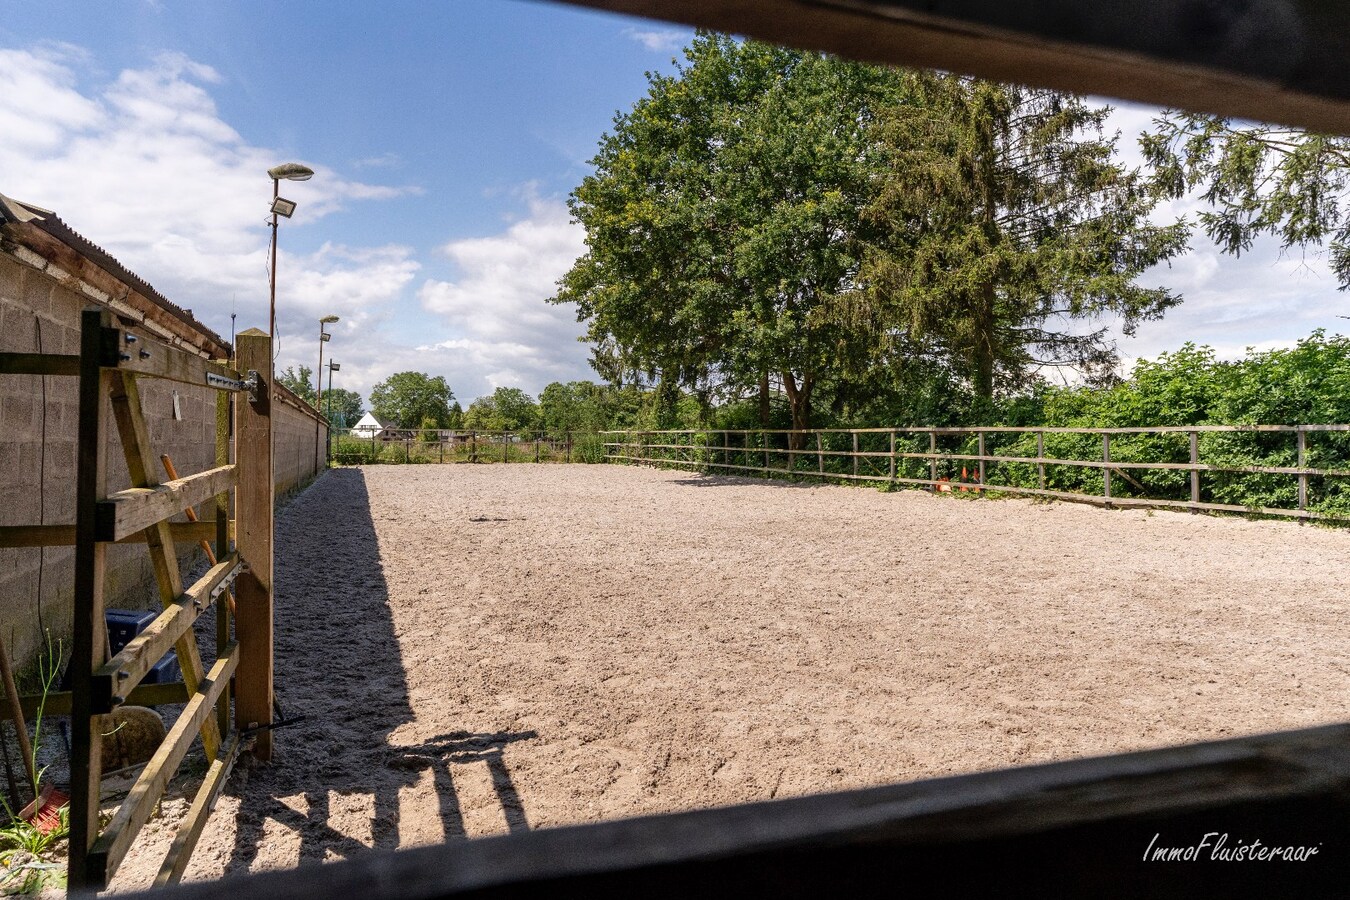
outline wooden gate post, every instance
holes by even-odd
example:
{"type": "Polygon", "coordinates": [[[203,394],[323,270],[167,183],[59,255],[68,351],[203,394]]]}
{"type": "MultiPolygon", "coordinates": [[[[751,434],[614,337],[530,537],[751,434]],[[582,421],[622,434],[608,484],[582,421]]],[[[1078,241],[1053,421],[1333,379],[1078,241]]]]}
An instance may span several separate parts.
{"type": "Polygon", "coordinates": [[[108,418],[105,408],[110,378],[100,367],[103,328],[112,324],[111,313],[85,310],[82,316],[79,392],[78,461],[76,488],[76,533],[74,587],[74,625],[71,667],[80,671],[72,680],[71,747],[70,768],[71,789],[68,882],[72,893],[91,886],[99,888],[88,872],[89,852],[99,832],[102,736],[106,729],[104,716],[94,716],[91,673],[104,663],[106,654],[106,626],[103,609],[105,545],[97,539],[97,505],[106,497],[106,469],[108,418]]]}
{"type": "MultiPolygon", "coordinates": [[[[273,507],[274,464],[271,410],[273,384],[272,347],[270,335],[256,328],[238,334],[237,360],[240,372],[246,377],[256,372],[256,400],[241,394],[235,407],[237,484],[236,503],[236,548],[246,567],[236,581],[236,631],[240,654],[236,677],[236,719],[241,729],[270,724],[273,711],[273,507]]],[[[273,747],[272,731],[267,729],[256,732],[253,754],[262,761],[271,759],[273,747]]]]}

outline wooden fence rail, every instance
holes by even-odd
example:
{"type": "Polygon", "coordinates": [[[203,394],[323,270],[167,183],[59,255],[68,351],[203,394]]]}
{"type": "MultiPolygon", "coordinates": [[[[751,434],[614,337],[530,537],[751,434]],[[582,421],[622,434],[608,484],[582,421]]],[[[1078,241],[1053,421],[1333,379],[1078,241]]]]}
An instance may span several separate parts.
{"type": "Polygon", "coordinates": [[[239,355],[236,361],[209,360],[125,329],[109,311],[91,310],[82,313],[80,355],[0,354],[0,374],[35,373],[77,378],[79,405],[75,525],[8,526],[0,531],[0,546],[75,546],[73,634],[69,692],[20,698],[24,709],[71,716],[71,787],[68,883],[73,892],[97,891],[105,888],[199,735],[209,768],[164,862],[157,885],[180,879],[206,818],[239,753],[246,749],[265,759],[269,749],[272,702],[271,538],[273,521],[272,431],[270,419],[271,337],[253,328],[239,335],[239,355]],[[146,378],[167,379],[216,389],[216,467],[179,478],[164,458],[171,480],[161,482],[137,382],[146,378]],[[116,709],[131,703],[181,703],[186,707],[106,824],[101,817],[102,740],[111,730],[116,709]],[[146,544],[164,612],[116,654],[109,653],[104,616],[104,570],[107,546],[117,541],[146,544]],[[177,540],[207,541],[214,538],[217,563],[191,587],[184,587],[175,546],[177,540]],[[203,665],[193,626],[211,604],[216,606],[217,658],[209,669],[203,665]],[[131,487],[111,494],[107,490],[109,431],[115,424],[131,487]],[[147,673],[170,650],[177,651],[183,683],[140,685],[147,673]],[[213,521],[197,522],[194,506],[210,505],[213,521]],[[237,616],[228,597],[232,584],[239,592],[237,616]],[[237,441],[231,454],[230,427],[232,407],[237,441]],[[171,517],[190,512],[191,522],[168,522],[171,517]],[[239,682],[233,710],[231,677],[239,682]]]}
{"type": "Polygon", "coordinates": [[[639,430],[601,432],[606,461],[681,466],[766,477],[803,477],[924,487],[937,492],[1002,492],[1123,507],[1152,507],[1262,514],[1306,519],[1349,520],[1350,512],[1316,507],[1329,494],[1350,495],[1350,436],[1350,425],[1218,425],[1092,428],[1082,427],[921,427],[793,430],[789,429],[639,430]],[[1288,477],[1288,483],[1264,483],[1255,493],[1279,500],[1287,496],[1289,504],[1232,502],[1233,478],[1288,477]],[[1310,465],[1309,435],[1325,435],[1338,446],[1319,454],[1339,465],[1310,465]],[[1188,475],[1167,484],[1144,484],[1150,473],[1188,475]],[[1258,441],[1272,446],[1254,448],[1217,445],[1223,441],[1258,441]],[[1048,440],[1060,444],[1059,452],[1047,451],[1048,440]],[[1321,489],[1319,495],[1310,492],[1310,478],[1321,489]],[[1202,458],[1205,441],[1210,459],[1202,458]]]}
{"type": "Polygon", "coordinates": [[[402,430],[382,436],[354,431],[334,435],[331,459],[340,464],[364,464],[386,462],[419,463],[472,462],[574,462],[580,441],[595,440],[595,432],[575,432],[568,430],[523,430],[497,431],[447,430],[402,430]]]}

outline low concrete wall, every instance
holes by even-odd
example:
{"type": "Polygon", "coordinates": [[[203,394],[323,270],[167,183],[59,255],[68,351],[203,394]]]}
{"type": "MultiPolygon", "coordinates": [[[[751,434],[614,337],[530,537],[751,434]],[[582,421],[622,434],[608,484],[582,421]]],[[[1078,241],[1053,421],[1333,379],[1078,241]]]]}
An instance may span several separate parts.
{"type": "MultiPolygon", "coordinates": [[[[53,376],[0,376],[0,525],[68,524],[74,521],[78,402],[76,378],[53,376]]],[[[39,647],[44,626],[55,639],[70,635],[73,591],[73,547],[0,549],[0,634],[20,667],[31,660],[39,647]]],[[[79,314],[96,303],[69,281],[64,282],[0,251],[0,352],[79,353],[79,314]]],[[[153,452],[170,454],[180,474],[190,474],[215,465],[215,390],[144,378],[141,391],[153,452]],[[176,393],[179,418],[174,415],[176,393]]],[[[274,414],[277,489],[279,494],[301,487],[322,468],[327,423],[293,394],[278,385],[274,414]]],[[[158,600],[145,547],[132,545],[109,548],[106,603],[109,607],[152,608],[158,600]]],[[[109,491],[123,489],[130,484],[115,427],[111,429],[107,450],[109,491]]],[[[195,548],[179,546],[180,559],[185,566],[193,560],[195,548]]]]}

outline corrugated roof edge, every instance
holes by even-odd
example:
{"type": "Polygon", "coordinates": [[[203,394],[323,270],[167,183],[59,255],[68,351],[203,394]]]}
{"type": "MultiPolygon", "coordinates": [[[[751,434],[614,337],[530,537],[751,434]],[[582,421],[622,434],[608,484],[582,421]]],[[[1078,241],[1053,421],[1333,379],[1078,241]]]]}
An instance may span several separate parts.
{"type": "Polygon", "coordinates": [[[230,351],[230,344],[218,334],[198,320],[186,310],[173,303],[142,278],[129,270],[102,248],[74,230],[53,212],[0,194],[0,223],[11,222],[26,223],[38,228],[70,247],[140,294],[214,343],[230,351]]]}

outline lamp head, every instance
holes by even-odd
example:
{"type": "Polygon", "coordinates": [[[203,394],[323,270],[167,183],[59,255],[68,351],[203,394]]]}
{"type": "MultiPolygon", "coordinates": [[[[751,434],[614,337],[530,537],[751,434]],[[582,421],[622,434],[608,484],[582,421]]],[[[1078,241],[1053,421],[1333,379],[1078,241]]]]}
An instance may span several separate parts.
{"type": "Polygon", "coordinates": [[[320,319],[320,324],[327,324],[336,322],[340,320],[339,316],[330,314],[325,316],[320,319]]]}
{"type": "Polygon", "coordinates": [[[267,174],[274,180],[307,181],[314,175],[314,171],[306,166],[296,163],[284,163],[269,169],[267,174]]]}

